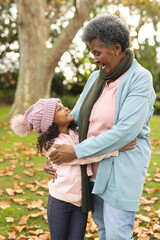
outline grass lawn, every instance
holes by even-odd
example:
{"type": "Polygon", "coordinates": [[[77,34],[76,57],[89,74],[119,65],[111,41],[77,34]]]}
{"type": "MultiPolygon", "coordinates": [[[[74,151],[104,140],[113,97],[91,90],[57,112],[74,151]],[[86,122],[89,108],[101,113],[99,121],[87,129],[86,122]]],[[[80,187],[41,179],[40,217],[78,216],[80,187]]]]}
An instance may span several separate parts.
{"type": "MultiPolygon", "coordinates": [[[[46,212],[48,196],[48,180],[51,178],[43,171],[43,167],[46,160],[44,156],[38,156],[36,150],[35,145],[38,134],[32,133],[24,138],[21,138],[13,134],[9,126],[9,122],[5,119],[11,107],[5,107],[0,107],[0,217],[0,240],[3,239],[49,239],[49,232],[46,212]]],[[[160,205],[160,187],[159,189],[160,181],[160,116],[153,116],[151,123],[151,131],[150,135],[153,153],[145,183],[142,197],[139,202],[141,202],[138,213],[136,213],[136,220],[134,234],[135,239],[144,240],[153,239],[160,239],[160,227],[159,223],[160,211],[159,207],[160,205]]],[[[98,239],[97,229],[93,222],[91,216],[89,219],[85,240],[90,239],[98,239]]]]}

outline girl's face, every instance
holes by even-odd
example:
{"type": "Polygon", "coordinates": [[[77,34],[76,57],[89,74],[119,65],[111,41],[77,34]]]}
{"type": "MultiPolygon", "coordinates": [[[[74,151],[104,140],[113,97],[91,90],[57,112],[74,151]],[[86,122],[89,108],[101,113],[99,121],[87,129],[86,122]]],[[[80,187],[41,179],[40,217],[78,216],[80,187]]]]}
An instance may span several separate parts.
{"type": "Polygon", "coordinates": [[[70,110],[66,107],[63,106],[62,103],[58,103],[56,109],[54,120],[55,124],[56,122],[60,130],[61,133],[62,129],[64,129],[68,127],[70,123],[74,120],[74,118],[70,112],[70,110]]]}
{"type": "Polygon", "coordinates": [[[117,53],[119,54],[121,50],[119,44],[116,45],[112,47],[107,48],[107,47],[101,44],[98,40],[99,39],[95,39],[91,41],[89,45],[91,51],[94,56],[94,62],[97,64],[101,65],[104,72],[107,73],[111,72],[115,66],[116,67],[118,65],[121,59],[120,60],[119,56],[116,56],[116,52],[117,53]]]}

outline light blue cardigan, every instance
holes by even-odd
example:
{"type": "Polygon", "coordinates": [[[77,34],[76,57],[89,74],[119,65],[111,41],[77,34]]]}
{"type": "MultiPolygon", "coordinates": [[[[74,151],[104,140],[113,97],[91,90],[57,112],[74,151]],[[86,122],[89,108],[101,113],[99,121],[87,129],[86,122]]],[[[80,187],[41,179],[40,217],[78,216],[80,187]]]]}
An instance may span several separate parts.
{"type": "MultiPolygon", "coordinates": [[[[138,211],[139,199],[141,195],[144,182],[151,155],[151,149],[149,141],[149,122],[153,112],[153,106],[155,99],[155,94],[152,83],[152,77],[149,71],[144,68],[134,59],[132,64],[128,71],[124,75],[119,84],[117,89],[116,100],[116,119],[111,129],[95,137],[88,138],[78,145],[74,146],[75,153],[79,159],[90,156],[104,154],[121,148],[138,136],[138,142],[135,149],[122,152],[120,152],[118,157],[111,157],[100,162],[94,187],[92,193],[97,194],[112,206],[119,209],[131,211],[138,211]]],[[[86,84],[72,112],[76,121],[78,122],[79,116],[79,111],[86,95],[99,74],[99,71],[95,71],[91,75],[86,84]]],[[[107,107],[108,102],[104,107],[104,112],[107,107]]]]}

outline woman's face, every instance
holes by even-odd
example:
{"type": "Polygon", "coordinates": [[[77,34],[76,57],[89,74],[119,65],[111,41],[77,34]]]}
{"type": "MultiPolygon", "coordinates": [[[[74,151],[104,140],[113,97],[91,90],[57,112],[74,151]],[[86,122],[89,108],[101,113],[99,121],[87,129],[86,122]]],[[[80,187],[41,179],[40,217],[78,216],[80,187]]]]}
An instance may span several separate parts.
{"type": "Polygon", "coordinates": [[[56,109],[55,115],[54,118],[54,122],[57,123],[57,124],[60,129],[63,128],[68,127],[70,123],[74,120],[74,118],[70,112],[70,110],[66,107],[63,106],[62,103],[58,103],[56,109]]]}
{"type": "Polygon", "coordinates": [[[120,47],[119,45],[119,47],[115,45],[115,46],[108,48],[100,43],[97,39],[95,39],[91,41],[89,45],[91,51],[94,56],[94,62],[97,64],[101,65],[104,72],[107,73],[111,72],[115,66],[116,67],[118,65],[121,59],[115,54],[117,53],[119,54],[121,50],[120,47]]]}

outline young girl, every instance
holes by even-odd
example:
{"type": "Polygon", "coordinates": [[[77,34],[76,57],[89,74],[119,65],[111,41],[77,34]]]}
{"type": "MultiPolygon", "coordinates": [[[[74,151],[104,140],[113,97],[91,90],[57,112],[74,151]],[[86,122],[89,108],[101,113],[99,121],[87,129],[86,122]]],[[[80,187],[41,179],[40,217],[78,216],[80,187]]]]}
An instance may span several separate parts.
{"type": "MultiPolygon", "coordinates": [[[[49,194],[47,214],[51,238],[51,240],[81,240],[84,238],[87,220],[87,213],[81,212],[81,175],[80,164],[88,164],[87,169],[87,173],[90,177],[92,174],[91,168],[89,163],[97,162],[103,159],[112,156],[118,156],[118,151],[116,151],[111,153],[99,156],[79,160],[75,159],[72,163],[60,165],[56,165],[52,163],[50,167],[56,169],[57,178],[49,180],[49,194]]],[[[16,115],[11,121],[11,127],[14,132],[20,136],[25,136],[26,134],[34,129],[38,133],[42,133],[38,138],[37,146],[40,153],[44,153],[47,158],[54,149],[54,145],[59,144],[69,144],[73,146],[78,143],[78,135],[74,118],[71,114],[68,108],[64,107],[58,98],[52,98],[48,99],[41,99],[31,106],[29,108],[24,115],[16,115]]],[[[121,151],[134,148],[133,142],[129,147],[124,147],[121,151]]]]}

